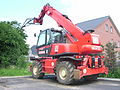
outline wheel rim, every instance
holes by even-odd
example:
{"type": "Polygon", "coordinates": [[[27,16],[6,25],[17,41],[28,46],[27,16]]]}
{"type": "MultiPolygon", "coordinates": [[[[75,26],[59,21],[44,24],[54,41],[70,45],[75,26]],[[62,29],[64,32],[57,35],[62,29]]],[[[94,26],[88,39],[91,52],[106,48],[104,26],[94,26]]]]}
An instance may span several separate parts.
{"type": "Polygon", "coordinates": [[[67,69],[65,67],[61,67],[59,71],[59,75],[62,80],[65,80],[67,76],[67,69]]]}
{"type": "Polygon", "coordinates": [[[33,68],[33,74],[36,75],[37,75],[38,68],[35,66],[33,68]]]}

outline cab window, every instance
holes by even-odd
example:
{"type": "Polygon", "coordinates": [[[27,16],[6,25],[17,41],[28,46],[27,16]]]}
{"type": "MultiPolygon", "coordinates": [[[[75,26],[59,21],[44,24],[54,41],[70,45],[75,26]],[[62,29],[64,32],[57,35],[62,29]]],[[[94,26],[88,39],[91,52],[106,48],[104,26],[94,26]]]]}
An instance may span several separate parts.
{"type": "Polygon", "coordinates": [[[38,39],[37,47],[38,46],[46,45],[45,44],[45,38],[46,34],[45,36],[46,32],[47,31],[42,31],[39,36],[38,39]]]}
{"type": "Polygon", "coordinates": [[[60,43],[62,39],[61,37],[61,33],[59,32],[52,32],[52,43],[60,43]]]}

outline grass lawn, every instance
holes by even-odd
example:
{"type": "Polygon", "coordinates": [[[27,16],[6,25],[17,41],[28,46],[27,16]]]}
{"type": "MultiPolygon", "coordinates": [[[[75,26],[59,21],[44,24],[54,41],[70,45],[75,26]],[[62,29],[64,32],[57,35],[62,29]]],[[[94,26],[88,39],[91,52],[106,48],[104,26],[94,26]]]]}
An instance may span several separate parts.
{"type": "Polygon", "coordinates": [[[104,77],[113,78],[120,78],[120,67],[118,67],[114,73],[112,73],[109,71],[108,75],[100,75],[100,77],[104,77]]]}
{"type": "Polygon", "coordinates": [[[31,71],[30,73],[27,69],[23,69],[9,68],[5,69],[7,68],[0,68],[0,77],[3,76],[18,76],[31,75],[31,71]]]}
{"type": "MultiPolygon", "coordinates": [[[[18,76],[31,75],[31,71],[30,73],[27,68],[17,69],[19,68],[0,68],[0,77],[5,76],[18,76]]],[[[116,73],[110,73],[110,71],[108,75],[100,75],[100,77],[104,77],[113,78],[120,78],[120,68],[117,68],[116,71],[116,73]]]]}
{"type": "Polygon", "coordinates": [[[106,76],[108,77],[112,78],[110,77],[115,78],[120,78],[120,68],[118,68],[114,74],[113,74],[109,72],[110,73],[106,76]]]}

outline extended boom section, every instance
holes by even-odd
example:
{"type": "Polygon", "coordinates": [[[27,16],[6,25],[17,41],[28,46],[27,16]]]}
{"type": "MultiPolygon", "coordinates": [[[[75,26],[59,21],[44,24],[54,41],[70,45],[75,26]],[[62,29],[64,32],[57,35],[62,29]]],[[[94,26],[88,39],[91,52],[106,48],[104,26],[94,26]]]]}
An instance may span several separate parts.
{"type": "Polygon", "coordinates": [[[72,35],[77,39],[80,39],[81,35],[82,37],[84,32],[82,31],[84,30],[82,30],[73,24],[71,20],[65,15],[62,14],[58,11],[52,7],[48,4],[46,5],[45,5],[41,11],[40,15],[39,16],[39,17],[34,20],[34,23],[40,23],[42,26],[43,19],[45,15],[46,14],[51,17],[57,22],[59,26],[64,28],[72,35]]]}

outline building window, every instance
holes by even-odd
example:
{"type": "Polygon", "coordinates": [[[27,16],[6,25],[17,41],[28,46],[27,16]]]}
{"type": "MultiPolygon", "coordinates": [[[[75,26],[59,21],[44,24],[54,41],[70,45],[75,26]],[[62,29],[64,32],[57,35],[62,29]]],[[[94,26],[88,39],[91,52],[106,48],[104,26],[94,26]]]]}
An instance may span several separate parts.
{"type": "Polygon", "coordinates": [[[107,33],[109,29],[108,24],[105,24],[106,28],[107,33]]]}
{"type": "Polygon", "coordinates": [[[110,32],[113,32],[113,29],[111,25],[110,30],[110,32]]]}

